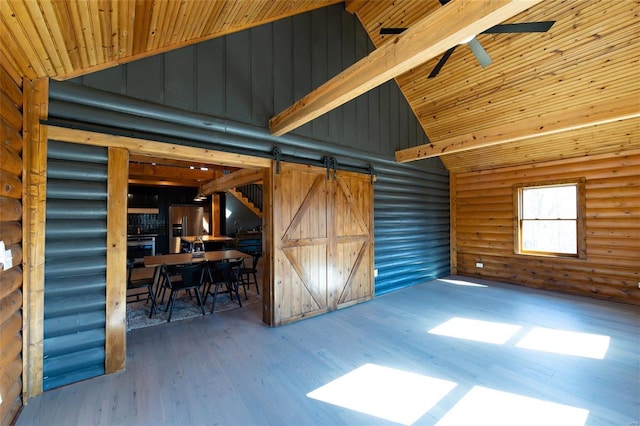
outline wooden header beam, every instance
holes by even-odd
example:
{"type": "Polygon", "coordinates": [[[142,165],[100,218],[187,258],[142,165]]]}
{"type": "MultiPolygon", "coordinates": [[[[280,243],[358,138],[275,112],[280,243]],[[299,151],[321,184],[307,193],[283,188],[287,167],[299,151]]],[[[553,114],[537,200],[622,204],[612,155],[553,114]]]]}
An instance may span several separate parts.
{"type": "Polygon", "coordinates": [[[489,1],[467,0],[454,0],[422,19],[391,42],[385,44],[335,77],[316,89],[270,120],[269,124],[271,133],[280,136],[298,127],[331,110],[437,56],[452,47],[533,6],[543,0],[497,0],[489,1]]]}
{"type": "Polygon", "coordinates": [[[198,168],[191,169],[184,167],[180,167],[148,164],[144,163],[135,163],[129,162],[129,174],[130,178],[135,178],[142,176],[159,180],[170,180],[201,181],[206,181],[215,179],[215,169],[211,169],[204,171],[198,168]]]}
{"type": "Polygon", "coordinates": [[[224,152],[208,149],[185,146],[147,140],[143,139],[105,134],[95,132],[52,126],[46,126],[50,139],[67,142],[73,142],[91,145],[125,148],[134,154],[149,155],[194,162],[210,162],[214,164],[224,165],[241,168],[268,168],[272,164],[270,159],[249,156],[247,155],[224,152]]]}
{"type": "Polygon", "coordinates": [[[640,104],[636,96],[629,96],[624,98],[616,99],[608,104],[568,111],[560,114],[554,112],[541,116],[535,120],[527,120],[511,123],[477,132],[462,135],[418,146],[396,151],[395,156],[397,161],[403,163],[448,154],[543,136],[570,131],[603,124],[640,117],[640,104]]]}
{"type": "Polygon", "coordinates": [[[231,188],[248,184],[262,181],[264,177],[264,169],[243,169],[245,170],[240,170],[203,184],[201,188],[201,194],[206,196],[217,192],[221,192],[231,188]]]}

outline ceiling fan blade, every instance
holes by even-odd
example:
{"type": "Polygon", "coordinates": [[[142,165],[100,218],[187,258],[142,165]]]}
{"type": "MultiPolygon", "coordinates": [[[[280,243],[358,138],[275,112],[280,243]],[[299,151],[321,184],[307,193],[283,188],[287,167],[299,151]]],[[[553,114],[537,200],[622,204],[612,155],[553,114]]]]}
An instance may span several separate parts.
{"type": "Polygon", "coordinates": [[[481,33],[483,34],[517,33],[538,32],[547,32],[553,25],[556,21],[543,21],[539,22],[518,23],[508,24],[499,24],[492,27],[481,33]]]}
{"type": "Polygon", "coordinates": [[[493,62],[489,56],[486,51],[478,41],[475,37],[471,40],[467,44],[472,51],[483,68],[491,64],[493,62]]]}
{"type": "Polygon", "coordinates": [[[445,52],[445,53],[428,76],[427,78],[432,78],[436,76],[437,76],[441,69],[454,51],[456,49],[457,45],[456,45],[445,52]]]}
{"type": "Polygon", "coordinates": [[[400,34],[406,30],[408,28],[396,28],[390,27],[392,28],[381,28],[379,34],[383,35],[386,34],[400,34]]]}

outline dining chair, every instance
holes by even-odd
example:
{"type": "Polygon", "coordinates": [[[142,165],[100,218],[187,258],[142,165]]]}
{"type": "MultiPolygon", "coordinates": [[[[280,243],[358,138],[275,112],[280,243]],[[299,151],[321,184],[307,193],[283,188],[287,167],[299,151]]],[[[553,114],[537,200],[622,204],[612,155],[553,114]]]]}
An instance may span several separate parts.
{"type": "Polygon", "coordinates": [[[213,314],[220,286],[224,286],[226,290],[221,293],[228,293],[232,301],[235,296],[241,308],[242,304],[239,294],[239,273],[243,263],[242,259],[235,260],[210,262],[208,268],[209,279],[206,285],[205,298],[205,303],[210,293],[213,297],[211,312],[213,314]],[[213,294],[211,287],[213,287],[213,294]]]}
{"type": "Polygon", "coordinates": [[[252,256],[252,263],[251,267],[246,267],[243,263],[243,267],[240,269],[239,276],[239,283],[243,288],[245,296],[245,300],[249,299],[248,298],[247,293],[247,286],[249,286],[253,283],[256,287],[257,294],[260,295],[259,288],[257,278],[257,265],[262,255],[261,251],[246,252],[252,256]]]}
{"type": "Polygon", "coordinates": [[[142,296],[146,296],[145,303],[151,300],[151,307],[149,315],[150,319],[155,312],[156,308],[156,301],[155,294],[153,290],[153,286],[157,277],[155,271],[152,277],[133,278],[134,262],[132,259],[127,259],[127,303],[132,303],[140,301],[142,296]]]}
{"type": "MultiPolygon", "coordinates": [[[[163,264],[155,268],[156,269],[161,277],[160,281],[161,281],[160,285],[157,285],[155,293],[156,299],[157,304],[164,305],[164,302],[167,291],[170,291],[171,287],[165,283],[166,279],[166,269],[170,267],[170,277],[172,281],[177,282],[181,281],[181,277],[180,273],[173,273],[177,267],[187,266],[193,263],[183,263],[185,264],[165,265],[163,264]]],[[[190,288],[186,290],[189,296],[192,296],[190,288]]]]}
{"type": "Polygon", "coordinates": [[[185,291],[188,297],[193,297],[191,290],[195,292],[202,314],[205,315],[204,304],[200,290],[201,285],[202,287],[205,271],[205,263],[196,263],[187,265],[163,265],[163,285],[170,293],[169,300],[164,312],[169,311],[167,322],[171,321],[172,314],[178,292],[185,291]]]}

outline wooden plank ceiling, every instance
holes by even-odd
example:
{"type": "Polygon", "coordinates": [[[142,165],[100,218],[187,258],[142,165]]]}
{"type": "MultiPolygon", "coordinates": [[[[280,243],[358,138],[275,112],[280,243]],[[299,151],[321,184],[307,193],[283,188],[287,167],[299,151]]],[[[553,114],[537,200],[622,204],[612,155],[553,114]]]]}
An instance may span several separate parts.
{"type": "Polygon", "coordinates": [[[238,170],[237,168],[212,164],[205,162],[190,162],[159,157],[154,157],[137,154],[131,154],[129,160],[129,183],[146,185],[163,186],[201,187],[207,182],[214,181],[227,174],[232,173],[238,170]]]}
{"type": "MultiPolygon", "coordinates": [[[[468,47],[458,46],[435,79],[426,78],[439,60],[439,56],[400,76],[396,80],[430,139],[434,143],[452,141],[472,143],[483,138],[493,137],[500,142],[500,136],[534,124],[533,130],[520,132],[527,138],[439,156],[450,171],[465,171],[486,169],[631,149],[640,147],[640,119],[634,118],[569,130],[543,136],[535,136],[549,127],[564,125],[569,129],[573,123],[595,123],[595,117],[623,115],[619,110],[640,112],[640,27],[638,2],[630,0],[570,1],[546,0],[504,22],[557,21],[547,33],[509,34],[479,34],[477,38],[494,62],[483,69],[468,47]]],[[[388,1],[362,2],[355,12],[377,47],[393,41],[397,36],[380,34],[381,27],[408,27],[441,6],[440,1],[388,1]]]]}
{"type": "Polygon", "coordinates": [[[42,77],[65,79],[195,43],[336,3],[341,0],[275,0],[267,1],[245,0],[224,0],[212,1],[190,0],[92,0],[88,1],[68,0],[1,0],[0,5],[0,31],[2,43],[0,47],[0,60],[16,76],[25,76],[32,79],[42,77]]]}
{"type": "MultiPolygon", "coordinates": [[[[441,55],[395,78],[397,82],[445,165],[453,172],[485,169],[638,148],[640,119],[624,117],[624,112],[640,112],[640,46],[639,3],[633,0],[545,0],[505,22],[510,23],[552,20],[556,22],[547,33],[477,35],[477,39],[494,61],[483,69],[467,46],[458,47],[435,78],[426,79],[441,55]],[[537,134],[545,129],[560,129],[555,133],[537,134]],[[479,142],[492,142],[488,146],[473,148],[479,142]]],[[[65,79],[170,50],[338,2],[334,0],[231,0],[223,1],[101,0],[81,2],[74,0],[0,0],[0,61],[14,79],[47,77],[65,79]]],[[[442,7],[456,7],[456,0],[444,6],[437,0],[346,0],[347,10],[356,14],[377,47],[390,42],[399,36],[379,34],[381,27],[409,27],[442,7]]],[[[417,152],[411,151],[406,156],[415,157],[417,152]]]]}

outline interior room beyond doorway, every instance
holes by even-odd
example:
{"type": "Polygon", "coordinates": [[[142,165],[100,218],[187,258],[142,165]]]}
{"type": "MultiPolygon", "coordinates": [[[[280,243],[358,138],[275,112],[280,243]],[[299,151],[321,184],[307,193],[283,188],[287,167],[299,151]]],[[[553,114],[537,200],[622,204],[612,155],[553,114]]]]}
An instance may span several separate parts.
{"type": "MultiPolygon", "coordinates": [[[[262,228],[262,180],[230,187],[215,183],[227,181],[234,172],[251,170],[226,165],[200,161],[187,161],[132,153],[129,157],[127,211],[127,259],[134,264],[130,282],[152,281],[157,296],[155,312],[150,316],[151,304],[149,298],[137,296],[139,289],[128,289],[127,306],[127,330],[157,325],[167,321],[167,299],[159,297],[162,291],[160,284],[153,281],[155,267],[144,265],[144,257],[193,251],[196,242],[203,241],[203,250],[210,251],[238,247],[238,241],[249,243],[250,247],[245,244],[241,247],[254,253],[259,250],[259,255],[244,259],[246,269],[256,269],[255,277],[251,274],[245,278],[255,284],[243,286],[241,290],[243,306],[254,304],[262,301],[258,286],[262,288],[262,258],[261,254],[262,228]],[[205,187],[216,185],[219,191],[205,194],[205,187]]],[[[194,297],[178,297],[173,310],[172,321],[199,316],[201,311],[194,297]]],[[[215,313],[237,308],[239,304],[226,293],[216,297],[215,313]]],[[[210,296],[205,302],[207,314],[212,303],[210,296]]]]}

